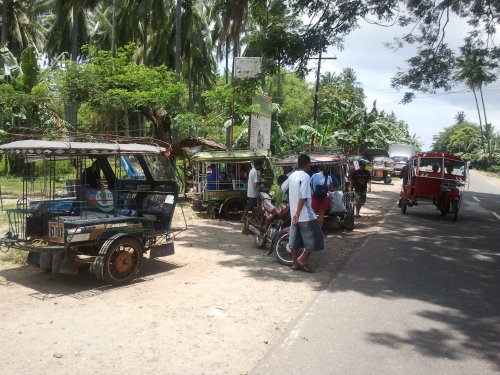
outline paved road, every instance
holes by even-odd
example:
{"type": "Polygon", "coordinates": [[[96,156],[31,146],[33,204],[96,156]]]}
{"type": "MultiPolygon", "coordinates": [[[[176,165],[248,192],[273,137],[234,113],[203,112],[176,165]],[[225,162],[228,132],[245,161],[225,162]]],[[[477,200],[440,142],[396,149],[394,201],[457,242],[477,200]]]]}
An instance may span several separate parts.
{"type": "Polygon", "coordinates": [[[408,208],[408,215],[402,215],[396,206],[386,217],[377,234],[370,237],[326,290],[319,293],[318,297],[291,329],[284,338],[251,373],[256,374],[340,374],[345,375],[364,374],[440,374],[500,374],[500,220],[492,214],[500,211],[498,185],[486,183],[473,172],[471,191],[464,193],[464,203],[456,224],[448,217],[442,218],[434,206],[421,204],[417,207],[408,208]]]}

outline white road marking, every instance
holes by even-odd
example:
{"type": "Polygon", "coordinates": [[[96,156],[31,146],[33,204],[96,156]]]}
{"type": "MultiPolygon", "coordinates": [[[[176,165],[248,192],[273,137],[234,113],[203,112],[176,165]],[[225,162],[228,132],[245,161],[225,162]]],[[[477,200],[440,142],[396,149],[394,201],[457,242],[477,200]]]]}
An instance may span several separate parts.
{"type": "Polygon", "coordinates": [[[480,201],[477,197],[473,196],[472,198],[478,202],[480,202],[480,201]]]}
{"type": "Polygon", "coordinates": [[[499,221],[500,219],[500,215],[494,212],[492,213],[499,221]]]}

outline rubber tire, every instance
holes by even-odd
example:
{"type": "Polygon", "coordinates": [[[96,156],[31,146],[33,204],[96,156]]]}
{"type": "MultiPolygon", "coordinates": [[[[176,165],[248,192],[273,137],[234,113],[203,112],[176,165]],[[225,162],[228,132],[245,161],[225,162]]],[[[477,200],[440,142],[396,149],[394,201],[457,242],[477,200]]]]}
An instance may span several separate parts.
{"type": "Polygon", "coordinates": [[[348,213],[344,214],[344,229],[347,231],[352,231],[354,228],[355,222],[353,213],[348,213]]]}
{"type": "Polygon", "coordinates": [[[254,243],[257,248],[259,249],[263,249],[265,248],[267,244],[267,240],[265,236],[259,236],[261,235],[257,236],[256,235],[254,243]]]}
{"type": "Polygon", "coordinates": [[[136,239],[127,235],[126,237],[121,237],[112,242],[106,242],[101,250],[105,252],[103,263],[103,280],[108,283],[114,285],[122,285],[127,283],[134,279],[142,264],[144,246],[136,239]],[[110,261],[113,254],[116,250],[118,248],[123,245],[129,245],[133,249],[136,260],[135,266],[122,278],[117,278],[112,275],[112,271],[110,268],[110,261]],[[107,249],[103,248],[107,245],[107,249]]]}
{"type": "Polygon", "coordinates": [[[458,201],[454,201],[451,203],[452,211],[452,219],[455,223],[457,221],[459,209],[458,206],[459,206],[459,202],[458,201]]]}
{"type": "Polygon", "coordinates": [[[218,211],[213,203],[209,203],[207,207],[207,213],[209,218],[212,219],[216,219],[218,216],[218,211]]]}
{"type": "MultiPolygon", "coordinates": [[[[288,266],[292,265],[291,253],[288,251],[289,247],[288,248],[289,238],[289,233],[283,230],[277,233],[272,242],[271,248],[274,255],[276,259],[280,264],[288,266]]],[[[300,249],[298,258],[300,259],[304,253],[304,249],[300,249]]]]}
{"type": "Polygon", "coordinates": [[[246,203],[242,200],[236,199],[232,199],[227,202],[224,203],[221,211],[221,215],[223,219],[235,221],[240,219],[245,208],[246,203]]]}
{"type": "Polygon", "coordinates": [[[401,210],[402,214],[406,214],[407,212],[407,204],[402,203],[401,206],[401,210]]]}
{"type": "Polygon", "coordinates": [[[391,184],[392,180],[390,177],[386,177],[384,180],[384,184],[391,184]]]}

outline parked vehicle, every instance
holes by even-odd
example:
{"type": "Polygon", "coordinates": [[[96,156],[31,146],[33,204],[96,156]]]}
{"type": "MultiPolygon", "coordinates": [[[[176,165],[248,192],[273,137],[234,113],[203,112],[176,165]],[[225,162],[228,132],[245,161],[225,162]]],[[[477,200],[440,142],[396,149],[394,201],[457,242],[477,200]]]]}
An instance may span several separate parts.
{"type": "Polygon", "coordinates": [[[99,278],[110,284],[124,284],[135,278],[142,264],[143,255],[149,251],[151,257],[173,254],[173,233],[187,228],[175,229],[171,227],[172,219],[177,202],[178,188],[173,167],[169,159],[170,145],[154,143],[101,143],[34,140],[15,141],[0,146],[0,155],[23,158],[23,189],[15,207],[6,209],[9,223],[9,231],[0,241],[0,246],[7,249],[13,248],[28,251],[28,262],[52,273],[77,274],[81,268],[86,267],[99,278]],[[62,171],[66,171],[77,178],[59,182],[62,171]]]}
{"type": "Polygon", "coordinates": [[[415,146],[407,144],[390,144],[388,151],[389,157],[393,160],[395,164],[394,169],[394,175],[401,177],[401,173],[402,169],[406,164],[410,157],[415,156],[415,146]]]}
{"type": "MultiPolygon", "coordinates": [[[[328,210],[325,215],[325,218],[334,217],[340,220],[343,225],[345,230],[353,230],[354,226],[354,216],[353,195],[349,190],[349,175],[351,171],[352,162],[343,155],[337,152],[312,152],[307,154],[311,157],[311,169],[310,174],[315,173],[318,165],[323,165],[326,169],[326,173],[336,178],[340,185],[336,187],[337,194],[335,194],[337,198],[340,196],[343,204],[339,205],[331,204],[330,208],[337,208],[334,210],[328,210]]],[[[293,155],[277,161],[273,165],[283,167],[291,170],[296,164],[298,159],[298,155],[293,155]]]]}
{"type": "Polygon", "coordinates": [[[458,215],[461,205],[461,191],[467,183],[468,175],[467,162],[463,159],[455,155],[436,152],[417,154],[410,159],[410,165],[408,169],[408,175],[403,176],[403,183],[399,205],[403,214],[407,214],[407,208],[427,201],[432,202],[440,212],[442,216],[452,215],[453,221],[457,220],[458,215]]]}
{"type": "MultiPolygon", "coordinates": [[[[292,266],[292,261],[291,250],[289,244],[289,239],[290,227],[288,226],[279,231],[274,237],[271,246],[271,251],[274,255],[277,261],[281,264],[288,266],[292,266]]],[[[297,254],[299,259],[301,258],[304,252],[304,249],[299,249],[297,254]]]]}
{"type": "MultiPolygon", "coordinates": [[[[356,168],[358,161],[349,159],[337,152],[315,152],[307,154],[311,157],[311,164],[312,168],[311,173],[315,172],[315,168],[319,165],[325,165],[327,174],[334,175],[340,184],[335,192],[330,195],[331,199],[331,203],[330,208],[335,208],[326,212],[325,219],[329,217],[339,219],[342,223],[345,230],[353,230],[354,226],[354,215],[353,196],[349,189],[349,180],[348,176],[352,168],[356,168]]],[[[289,244],[289,235],[290,227],[285,227],[275,235],[271,244],[271,249],[277,261],[281,264],[289,266],[292,264],[291,251],[289,244]]],[[[276,162],[275,165],[290,171],[296,165],[298,156],[292,155],[276,162]]],[[[298,258],[302,256],[304,249],[299,249],[298,258]]]]}
{"type": "Polygon", "coordinates": [[[370,172],[372,181],[382,181],[386,184],[391,184],[392,180],[391,176],[394,174],[394,161],[387,157],[376,157],[372,160],[372,164],[370,172]]]}
{"type": "Polygon", "coordinates": [[[261,191],[268,191],[274,178],[273,170],[266,151],[234,150],[228,151],[207,151],[194,154],[191,159],[194,168],[193,173],[194,186],[193,199],[193,205],[207,208],[207,213],[211,218],[222,217],[229,219],[240,218],[247,201],[247,190],[248,174],[251,170],[253,161],[260,158],[263,162],[263,168],[261,175],[268,183],[261,186],[261,191]]]}
{"type": "Polygon", "coordinates": [[[371,163],[375,157],[385,157],[389,158],[389,154],[387,150],[383,149],[375,148],[367,148],[363,153],[363,159],[366,160],[371,163]]]}
{"type": "Polygon", "coordinates": [[[251,233],[255,235],[255,243],[256,247],[262,249],[268,244],[272,242],[276,234],[285,226],[290,226],[291,219],[288,204],[282,203],[276,205],[269,194],[265,192],[259,192],[257,199],[257,206],[250,215],[248,215],[244,233],[247,234],[251,233]]]}

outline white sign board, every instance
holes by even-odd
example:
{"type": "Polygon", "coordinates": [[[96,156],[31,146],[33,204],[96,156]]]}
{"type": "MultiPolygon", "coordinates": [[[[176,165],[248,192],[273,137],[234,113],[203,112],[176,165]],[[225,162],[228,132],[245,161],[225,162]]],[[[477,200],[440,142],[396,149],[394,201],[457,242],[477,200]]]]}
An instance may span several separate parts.
{"type": "Polygon", "coordinates": [[[236,57],[235,60],[235,78],[251,78],[255,77],[261,73],[262,61],[262,57],[236,57]]]}
{"type": "Polygon", "coordinates": [[[270,150],[271,126],[271,118],[266,116],[262,116],[257,114],[252,114],[251,117],[250,143],[250,149],[257,150],[270,150]]]}

